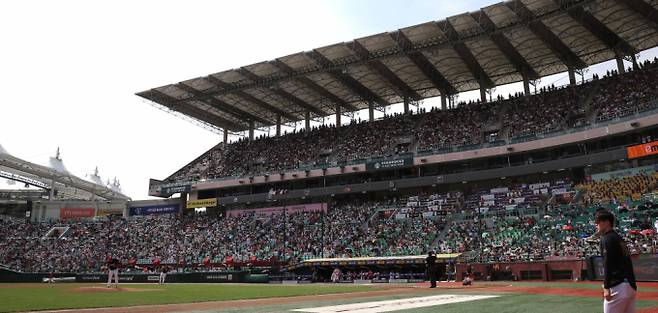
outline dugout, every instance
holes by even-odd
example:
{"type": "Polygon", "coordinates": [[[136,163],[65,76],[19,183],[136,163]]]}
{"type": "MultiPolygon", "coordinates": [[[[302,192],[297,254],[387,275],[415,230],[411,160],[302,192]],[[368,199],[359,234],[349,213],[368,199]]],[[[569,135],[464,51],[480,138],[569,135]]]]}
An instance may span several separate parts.
{"type": "MultiPolygon", "coordinates": [[[[426,272],[425,259],[428,255],[413,255],[409,256],[368,257],[346,258],[328,258],[308,259],[281,269],[283,272],[294,273],[294,275],[289,275],[297,279],[310,280],[316,282],[330,281],[331,275],[334,269],[339,268],[343,274],[354,273],[354,277],[347,277],[340,281],[344,283],[352,283],[357,281],[361,283],[367,282],[376,283],[401,282],[420,282],[425,280],[426,272]],[[370,278],[365,278],[360,274],[370,272],[380,274],[376,277],[370,278]]],[[[461,254],[437,254],[437,260],[438,278],[446,277],[446,265],[449,263],[455,264],[460,261],[461,254]]]]}

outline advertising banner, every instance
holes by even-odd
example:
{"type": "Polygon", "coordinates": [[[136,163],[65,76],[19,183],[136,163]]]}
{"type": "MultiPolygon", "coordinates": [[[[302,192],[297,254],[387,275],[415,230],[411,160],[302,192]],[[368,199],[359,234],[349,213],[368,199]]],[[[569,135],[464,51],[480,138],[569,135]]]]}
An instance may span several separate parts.
{"type": "Polygon", "coordinates": [[[490,190],[490,193],[494,194],[499,193],[505,193],[509,191],[509,188],[507,187],[500,187],[498,188],[494,188],[490,190]]]}
{"type": "MultiPolygon", "coordinates": [[[[642,255],[631,256],[634,271],[637,281],[658,281],[658,255],[652,254],[642,254],[642,255]]],[[[593,276],[595,280],[603,280],[603,257],[598,256],[593,258],[593,276]]]]}
{"type": "Polygon", "coordinates": [[[60,208],[60,219],[83,218],[87,218],[94,217],[95,215],[95,209],[93,208],[60,208]]]}
{"type": "Polygon", "coordinates": [[[284,207],[287,214],[299,212],[327,211],[327,203],[314,203],[312,204],[307,204],[284,206],[255,209],[235,210],[227,211],[227,217],[238,217],[244,214],[249,213],[253,213],[257,216],[269,216],[275,213],[279,213],[283,212],[284,207]]]}
{"type": "Polygon", "coordinates": [[[191,184],[185,184],[187,185],[183,185],[168,187],[162,187],[161,190],[161,194],[167,195],[176,194],[174,193],[190,192],[191,190],[191,184]]]}
{"type": "Polygon", "coordinates": [[[413,158],[414,157],[411,156],[402,158],[390,160],[369,162],[366,163],[366,170],[369,171],[383,170],[388,169],[392,169],[404,167],[408,167],[413,165],[413,158]]]}
{"type": "Polygon", "coordinates": [[[118,215],[123,215],[124,208],[116,207],[114,208],[99,208],[96,212],[96,216],[118,215]]]}
{"type": "Polygon", "coordinates": [[[147,206],[141,207],[130,207],[129,212],[131,216],[142,215],[165,214],[175,213],[179,212],[180,205],[176,204],[170,204],[166,205],[147,206]]]}
{"type": "Polygon", "coordinates": [[[189,192],[191,191],[191,187],[194,183],[190,181],[184,182],[177,182],[165,183],[162,181],[151,179],[149,181],[149,195],[158,197],[169,196],[176,193],[189,192]]]}
{"type": "Polygon", "coordinates": [[[533,190],[538,189],[540,189],[550,187],[550,183],[549,182],[545,182],[543,183],[539,183],[531,184],[530,183],[529,188],[533,190]]]}
{"type": "Polygon", "coordinates": [[[654,141],[654,142],[643,144],[627,147],[628,158],[631,159],[643,157],[658,154],[658,141],[654,141]]]}
{"type": "Polygon", "coordinates": [[[216,207],[218,202],[216,198],[212,198],[208,199],[192,200],[187,202],[186,207],[188,209],[198,208],[205,207],[216,207]]]}

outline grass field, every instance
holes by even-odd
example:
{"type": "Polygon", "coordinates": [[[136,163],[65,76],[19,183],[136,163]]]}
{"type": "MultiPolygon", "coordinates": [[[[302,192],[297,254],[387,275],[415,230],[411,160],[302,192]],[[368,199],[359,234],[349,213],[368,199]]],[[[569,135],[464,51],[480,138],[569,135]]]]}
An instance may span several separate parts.
{"type": "Polygon", "coordinates": [[[54,309],[89,308],[182,303],[263,298],[284,297],[365,291],[373,290],[376,288],[364,286],[306,285],[289,286],[257,284],[246,285],[222,284],[171,284],[162,286],[149,284],[139,285],[123,285],[121,292],[105,291],[102,284],[0,284],[0,312],[6,312],[54,309]]]}
{"type": "MultiPolygon", "coordinates": [[[[367,286],[314,284],[287,286],[283,285],[231,284],[172,284],[163,286],[142,284],[123,285],[120,290],[109,290],[98,284],[0,284],[0,312],[90,308],[108,308],[93,311],[98,313],[113,312],[232,312],[241,313],[290,312],[294,310],[329,306],[390,300],[410,301],[421,297],[490,295],[497,297],[466,302],[437,305],[401,310],[397,312],[415,313],[430,312],[479,312],[516,313],[601,312],[600,285],[593,283],[577,283],[513,282],[515,283],[479,284],[471,288],[463,288],[456,284],[442,284],[439,288],[431,290],[422,284],[412,285],[383,285],[367,286]],[[165,306],[142,306],[142,305],[167,305],[165,306]]],[[[658,284],[646,283],[641,285],[637,304],[639,313],[658,312],[658,284]]],[[[370,308],[366,310],[341,310],[345,312],[383,312],[370,308]]]]}

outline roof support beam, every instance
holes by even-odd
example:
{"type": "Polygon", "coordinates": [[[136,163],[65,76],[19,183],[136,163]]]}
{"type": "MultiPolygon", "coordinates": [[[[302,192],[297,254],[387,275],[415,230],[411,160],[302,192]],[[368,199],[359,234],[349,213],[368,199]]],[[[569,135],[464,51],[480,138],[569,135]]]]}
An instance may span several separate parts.
{"type": "Polygon", "coordinates": [[[218,110],[222,111],[235,117],[242,120],[249,121],[256,121],[264,125],[268,125],[273,124],[268,120],[264,119],[245,111],[239,109],[226,103],[223,101],[194,88],[182,82],[174,86],[180,89],[192,94],[197,98],[197,100],[213,107],[218,110]]]}
{"type": "MultiPolygon", "coordinates": [[[[330,92],[307,77],[305,76],[300,76],[295,79],[321,96],[331,101],[335,104],[339,105],[345,108],[351,112],[359,110],[354,106],[348,103],[344,100],[330,92]]],[[[270,63],[275,66],[287,74],[291,76],[294,71],[291,67],[284,63],[283,61],[276,59],[270,63]]]]}
{"type": "Polygon", "coordinates": [[[636,54],[636,49],[631,46],[630,44],[620,37],[592,14],[581,7],[574,7],[568,10],[567,11],[570,16],[588,30],[608,47],[617,54],[628,55],[636,54]]]}
{"type": "Polygon", "coordinates": [[[200,109],[186,103],[181,103],[175,98],[155,89],[148,91],[150,94],[144,96],[166,106],[170,109],[179,112],[197,119],[211,124],[220,128],[229,128],[227,129],[238,131],[245,127],[206,111],[200,109]]]}
{"type": "Polygon", "coordinates": [[[410,97],[416,101],[420,101],[422,97],[387,67],[384,63],[379,60],[373,59],[369,61],[370,57],[370,52],[360,43],[356,40],[355,40],[345,45],[361,60],[365,61],[369,68],[378,73],[380,77],[384,78],[387,82],[397,90],[398,95],[404,98],[406,96],[410,97]]]}
{"type": "Polygon", "coordinates": [[[642,0],[622,0],[627,6],[647,19],[654,23],[654,26],[658,26],[658,10],[651,5],[646,2],[642,0]]]}
{"type": "MultiPolygon", "coordinates": [[[[336,79],[348,87],[352,92],[356,94],[362,99],[366,101],[374,101],[384,107],[391,104],[363,85],[357,80],[340,70],[329,70],[328,73],[336,79]]],[[[329,67],[333,66],[332,62],[316,50],[313,50],[305,54],[308,56],[320,66],[329,67]]]]}
{"type": "Polygon", "coordinates": [[[234,93],[234,94],[252,103],[257,105],[263,109],[264,109],[279,115],[289,120],[290,121],[294,121],[299,119],[299,118],[272,105],[245,92],[241,90],[234,93]]]}
{"type": "Polygon", "coordinates": [[[531,10],[529,10],[521,0],[515,0],[511,2],[504,2],[504,4],[518,16],[520,20],[531,20],[528,24],[529,29],[546,44],[561,61],[568,67],[574,69],[578,69],[587,67],[587,64],[579,57],[556,35],[540,20],[536,16],[531,10]]]}
{"type": "Polygon", "coordinates": [[[534,69],[518,51],[502,32],[495,32],[499,29],[486,13],[485,11],[481,10],[478,15],[471,15],[481,27],[486,30],[494,31],[490,37],[493,42],[508,60],[525,79],[538,79],[540,76],[534,69]]]}
{"type": "Polygon", "coordinates": [[[306,110],[314,113],[318,116],[323,117],[330,115],[329,113],[322,110],[312,105],[309,105],[308,103],[292,94],[286,91],[281,88],[272,88],[271,90],[277,95],[298,106],[306,110]]]}
{"type": "MultiPolygon", "coordinates": [[[[233,93],[242,98],[259,106],[264,109],[269,111],[280,115],[283,117],[287,118],[292,121],[297,119],[292,115],[268,104],[263,101],[256,98],[248,94],[242,90],[238,90],[233,93]],[[259,102],[251,101],[255,99],[259,102]]],[[[209,75],[207,77],[210,82],[221,88],[225,88],[228,84],[213,76],[209,75]]],[[[275,123],[270,123],[266,125],[272,125],[275,123]]]]}
{"type": "Polygon", "coordinates": [[[446,34],[448,38],[454,39],[453,47],[459,56],[466,65],[473,76],[479,83],[481,88],[493,88],[495,85],[491,79],[479,63],[470,50],[463,41],[458,41],[457,38],[458,34],[448,19],[444,23],[443,27],[439,26],[443,31],[447,30],[446,34]]]}
{"type": "Polygon", "coordinates": [[[402,31],[398,30],[389,34],[397,44],[397,45],[401,50],[406,52],[413,64],[431,81],[435,88],[439,90],[443,94],[450,95],[458,93],[457,89],[453,86],[425,56],[422,52],[413,50],[413,44],[402,31]]]}
{"type": "MultiPolygon", "coordinates": [[[[326,116],[330,114],[306,102],[287,92],[281,88],[272,87],[268,90],[270,90],[275,94],[281,97],[306,111],[312,112],[319,116],[326,116]]],[[[247,69],[243,67],[239,71],[242,75],[253,81],[256,81],[262,77],[255,74],[247,69]]]]}

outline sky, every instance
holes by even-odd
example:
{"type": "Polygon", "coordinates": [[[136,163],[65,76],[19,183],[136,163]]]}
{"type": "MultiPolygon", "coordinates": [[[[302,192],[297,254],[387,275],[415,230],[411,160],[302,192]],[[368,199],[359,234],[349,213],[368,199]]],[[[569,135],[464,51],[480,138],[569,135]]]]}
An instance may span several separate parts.
{"type": "MultiPolygon", "coordinates": [[[[102,179],[118,178],[125,193],[134,199],[147,199],[149,178],[163,179],[221,141],[221,136],[155,108],[134,94],[140,91],[259,62],[335,43],[443,18],[488,6],[495,1],[384,0],[334,1],[295,0],[259,1],[250,0],[232,1],[67,1],[12,0],[0,2],[0,145],[13,155],[31,162],[43,163],[60,148],[62,158],[69,171],[81,178],[98,167],[102,179]]],[[[545,83],[565,80],[563,75],[541,80],[545,83]]],[[[500,88],[499,92],[506,94],[508,89],[500,88]]],[[[398,104],[392,110],[402,110],[398,104]]]]}

